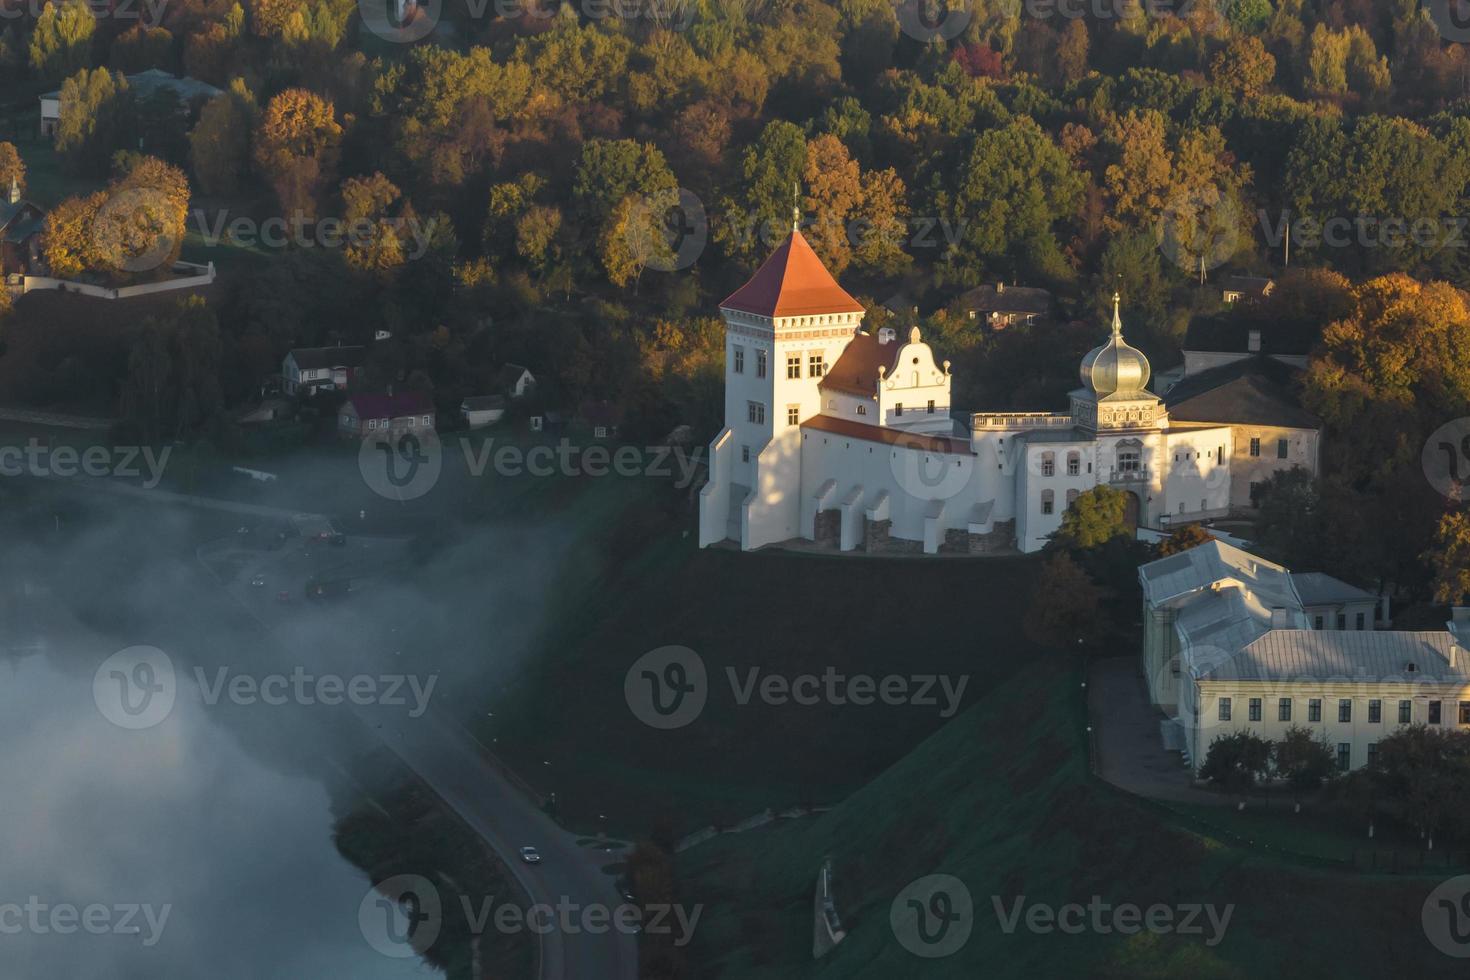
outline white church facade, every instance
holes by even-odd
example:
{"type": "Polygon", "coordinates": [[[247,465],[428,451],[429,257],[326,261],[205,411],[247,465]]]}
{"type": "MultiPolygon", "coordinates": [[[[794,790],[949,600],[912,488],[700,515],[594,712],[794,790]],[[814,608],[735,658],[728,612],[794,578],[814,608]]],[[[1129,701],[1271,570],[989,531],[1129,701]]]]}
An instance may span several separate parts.
{"type": "Polygon", "coordinates": [[[847,551],[969,552],[1042,549],[1075,496],[1102,483],[1127,492],[1130,520],[1153,529],[1225,515],[1230,510],[1233,431],[1228,420],[1171,422],[1165,403],[1147,388],[1151,371],[1145,355],[1125,343],[1115,297],[1111,337],[1084,357],[1067,413],[975,413],[964,424],[951,416],[951,363],[938,361],[915,327],[902,337],[887,329],[871,333],[863,328],[864,308],[835,282],[797,229],[747,282],[720,305],[726,328],[725,427],[711,444],[709,478],[700,498],[700,545],[732,541],[745,551],[799,538],[847,551]]]}

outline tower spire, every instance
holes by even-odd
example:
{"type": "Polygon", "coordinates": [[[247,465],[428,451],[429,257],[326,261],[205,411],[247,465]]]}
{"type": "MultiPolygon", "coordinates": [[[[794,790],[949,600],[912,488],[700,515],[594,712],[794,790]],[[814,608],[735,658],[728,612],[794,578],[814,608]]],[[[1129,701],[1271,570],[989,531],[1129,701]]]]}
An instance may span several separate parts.
{"type": "Polygon", "coordinates": [[[1121,338],[1122,330],[1119,307],[1120,301],[1120,294],[1115,290],[1113,297],[1113,310],[1112,333],[1115,338],[1121,338]]]}
{"type": "Polygon", "coordinates": [[[792,229],[793,233],[799,232],[800,216],[801,218],[799,203],[799,183],[793,181],[793,190],[792,229]]]}

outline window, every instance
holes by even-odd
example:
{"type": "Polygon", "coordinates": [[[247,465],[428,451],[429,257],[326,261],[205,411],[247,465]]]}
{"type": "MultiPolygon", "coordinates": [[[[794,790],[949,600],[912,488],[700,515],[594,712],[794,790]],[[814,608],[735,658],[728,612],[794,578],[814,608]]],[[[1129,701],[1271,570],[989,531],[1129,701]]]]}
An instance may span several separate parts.
{"type": "Polygon", "coordinates": [[[1287,459],[1289,450],[1287,439],[1283,438],[1277,440],[1277,459],[1287,459]]]}
{"type": "Polygon", "coordinates": [[[750,459],[750,447],[747,445],[741,445],[741,457],[743,463],[749,463],[750,459]]]}
{"type": "Polygon", "coordinates": [[[1460,725],[1470,725],[1470,701],[1459,701],[1459,713],[1458,720],[1460,725]]]}
{"type": "Polygon", "coordinates": [[[1339,770],[1345,772],[1349,770],[1351,761],[1351,743],[1344,743],[1337,744],[1337,765],[1339,770]]]}
{"type": "Polygon", "coordinates": [[[1346,616],[1343,612],[1336,615],[1336,628],[1341,631],[1346,629],[1346,616]]]}
{"type": "Polygon", "coordinates": [[[594,438],[603,439],[607,437],[607,427],[605,426],[599,425],[594,427],[594,438]]]}
{"type": "Polygon", "coordinates": [[[866,406],[862,404],[858,404],[856,408],[856,415],[866,415],[866,406]]]}
{"type": "Polygon", "coordinates": [[[415,419],[412,417],[408,417],[406,420],[407,427],[412,428],[415,426],[415,419]]]}
{"type": "Polygon", "coordinates": [[[787,425],[795,425],[799,424],[799,418],[800,410],[799,405],[789,405],[787,411],[787,425]]]}
{"type": "Polygon", "coordinates": [[[1368,703],[1368,722],[1374,724],[1381,723],[1382,717],[1382,702],[1378,699],[1370,699],[1368,703]]]}
{"type": "Polygon", "coordinates": [[[1076,488],[1067,490],[1066,495],[1066,500],[1068,508],[1070,509],[1077,499],[1079,495],[1079,492],[1076,488]]]}
{"type": "Polygon", "coordinates": [[[377,427],[377,423],[376,419],[369,419],[368,422],[368,430],[375,430],[377,427]]]}
{"type": "Polygon", "coordinates": [[[1248,704],[1248,716],[1250,721],[1259,723],[1262,719],[1262,698],[1250,698],[1248,704]]]}
{"type": "Polygon", "coordinates": [[[808,355],[808,373],[810,377],[823,377],[826,370],[822,353],[813,353],[808,355]]]}
{"type": "Polygon", "coordinates": [[[903,407],[902,403],[896,403],[894,412],[895,416],[903,416],[903,407]]]}
{"type": "Polygon", "coordinates": [[[733,349],[733,372],[739,374],[744,374],[745,351],[743,346],[736,345],[733,349]]]}
{"type": "Polygon", "coordinates": [[[431,416],[425,415],[422,419],[422,424],[426,426],[431,425],[431,416]]]}
{"type": "Polygon", "coordinates": [[[1412,715],[1412,704],[1411,700],[1399,700],[1398,705],[1398,724],[1410,724],[1412,715]]]}
{"type": "Polygon", "coordinates": [[[1217,447],[1216,460],[1214,461],[1218,464],[1223,463],[1223,445],[1217,447]]]}
{"type": "Polygon", "coordinates": [[[786,377],[789,379],[799,379],[801,376],[801,358],[799,354],[789,354],[786,359],[786,377]]]}
{"type": "Polygon", "coordinates": [[[1137,472],[1140,468],[1140,453],[1135,450],[1123,450],[1118,453],[1118,469],[1122,472],[1137,472]]]}
{"type": "Polygon", "coordinates": [[[1310,698],[1308,708],[1308,722],[1320,722],[1322,715],[1322,703],[1320,698],[1310,698]]]}
{"type": "Polygon", "coordinates": [[[1338,717],[1340,722],[1346,723],[1352,720],[1352,699],[1339,699],[1339,706],[1338,717]]]}
{"type": "Polygon", "coordinates": [[[765,407],[763,403],[754,401],[748,401],[748,421],[757,424],[764,424],[765,420],[765,407]]]}
{"type": "Polygon", "coordinates": [[[935,401],[931,399],[927,401],[927,414],[935,414],[935,401]]]}
{"type": "Polygon", "coordinates": [[[767,362],[768,356],[766,350],[756,350],[756,376],[764,379],[767,375],[767,362]]]}
{"type": "Polygon", "coordinates": [[[1219,699],[1218,712],[1218,720],[1226,722],[1231,721],[1231,709],[1232,705],[1231,698],[1227,697],[1223,697],[1219,699]]]}
{"type": "Polygon", "coordinates": [[[1367,766],[1375,766],[1377,754],[1377,743],[1370,743],[1367,747],[1367,766]]]}
{"type": "Polygon", "coordinates": [[[1041,468],[1043,476],[1050,477],[1055,475],[1055,457],[1053,452],[1046,452],[1042,454],[1041,468]]]}
{"type": "Polygon", "coordinates": [[[1313,622],[1315,630],[1322,630],[1324,627],[1324,620],[1323,616],[1319,615],[1314,617],[1313,622]]]}
{"type": "Polygon", "coordinates": [[[1366,625],[1365,620],[1365,614],[1360,612],[1355,615],[1355,625],[1357,630],[1361,631],[1365,630],[1366,625]]]}
{"type": "Polygon", "coordinates": [[[1292,711],[1292,698],[1280,698],[1278,704],[1278,720],[1285,722],[1291,721],[1292,711]]]}
{"type": "Polygon", "coordinates": [[[1252,457],[1260,457],[1260,438],[1251,438],[1249,442],[1249,455],[1252,457]]]}
{"type": "Polygon", "coordinates": [[[1041,513],[1044,515],[1051,515],[1054,511],[1054,493],[1050,490],[1043,490],[1041,497],[1041,513]]]}
{"type": "Polygon", "coordinates": [[[1079,474],[1080,470],[1080,457],[1078,453],[1074,452],[1069,452],[1067,456],[1066,471],[1068,476],[1075,476],[1079,474]]]}
{"type": "Polygon", "coordinates": [[[1442,703],[1437,700],[1433,700],[1428,703],[1428,724],[1436,725],[1441,724],[1441,715],[1442,703]]]}

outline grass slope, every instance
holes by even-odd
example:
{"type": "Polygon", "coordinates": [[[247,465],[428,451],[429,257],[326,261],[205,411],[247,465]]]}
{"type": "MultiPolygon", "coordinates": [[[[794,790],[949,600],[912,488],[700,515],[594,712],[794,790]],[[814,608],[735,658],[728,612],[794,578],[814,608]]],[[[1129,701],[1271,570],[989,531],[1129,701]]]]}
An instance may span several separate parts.
{"type": "Polygon", "coordinates": [[[689,953],[697,976],[722,980],[806,978],[989,977],[1464,977],[1464,964],[1434,950],[1419,924],[1422,904],[1436,880],[1335,874],[1294,866],[1162,823],[1157,813],[1094,779],[1088,770],[1079,672],[1049,658],[1001,685],[828,815],[767,831],[721,837],[681,855],[682,900],[708,906],[689,953]],[[1094,894],[1111,903],[1232,903],[1236,906],[1222,942],[1210,949],[1199,936],[1032,934],[1022,927],[1007,936],[999,925],[992,896],[1008,908],[1020,894],[1032,902],[1086,904],[1094,894]],[[945,959],[920,960],[898,944],[889,923],[890,902],[911,880],[933,873],[951,874],[963,880],[974,898],[975,928],[965,947],[945,959]],[[828,854],[835,860],[834,889],[849,939],[821,961],[811,960],[812,896],[818,868],[828,854]]]}

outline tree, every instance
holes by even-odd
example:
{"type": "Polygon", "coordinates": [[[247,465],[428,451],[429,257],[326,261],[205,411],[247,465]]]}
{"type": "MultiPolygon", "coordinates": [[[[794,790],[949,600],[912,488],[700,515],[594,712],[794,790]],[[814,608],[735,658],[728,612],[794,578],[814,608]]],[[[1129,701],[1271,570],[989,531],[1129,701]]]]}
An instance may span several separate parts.
{"type": "Polygon", "coordinates": [[[26,188],[26,167],[16,147],[11,142],[0,142],[0,194],[8,193],[13,182],[24,194],[26,188]]]}
{"type": "Polygon", "coordinates": [[[1086,25],[1082,18],[1069,18],[1060,33],[1055,54],[1057,75],[1065,85],[1078,81],[1086,76],[1088,68],[1089,37],[1086,25]]]}
{"type": "Polygon", "coordinates": [[[633,280],[635,295],[643,272],[650,265],[672,270],[675,257],[664,222],[665,217],[678,205],[677,193],[670,188],[647,197],[628,195],[616,206],[606,222],[599,240],[599,253],[609,280],[619,288],[633,280]]]}
{"type": "Polygon", "coordinates": [[[581,213],[592,227],[605,231],[605,224],[612,213],[630,194],[648,197],[677,188],[677,183],[662,154],[656,147],[632,140],[591,139],[584,144],[573,183],[573,196],[581,213]]]}
{"type": "Polygon", "coordinates": [[[1084,549],[1096,548],[1117,537],[1131,537],[1133,533],[1127,522],[1127,493],[1104,484],[1100,484],[1079,495],[1063,515],[1061,525],[1054,538],[1060,546],[1084,549]]]}
{"type": "Polygon", "coordinates": [[[243,79],[237,77],[231,83],[228,91],[210,100],[201,111],[199,120],[189,137],[192,168],[202,191],[209,195],[230,196],[239,191],[250,166],[251,135],[259,114],[257,102],[243,79]]]}
{"type": "Polygon", "coordinates": [[[515,222],[516,252],[539,275],[544,276],[552,265],[561,259],[561,250],[556,243],[562,228],[562,213],[558,208],[535,204],[518,217],[515,222]]]}
{"type": "Polygon", "coordinates": [[[751,264],[758,260],[790,226],[795,193],[805,168],[807,149],[805,135],[799,126],[783,120],[775,120],[766,125],[756,143],[745,150],[742,159],[743,185],[738,199],[726,199],[722,209],[728,218],[715,230],[715,236],[732,256],[751,264]]]}
{"type": "Polygon", "coordinates": [[[1158,557],[1166,557],[1184,552],[1200,545],[1205,544],[1216,539],[1201,524],[1191,523],[1178,528],[1167,538],[1158,545],[1158,557]]]}
{"type": "Polygon", "coordinates": [[[1453,511],[1442,516],[1435,534],[1434,544],[1424,556],[1434,573],[1434,598],[1436,602],[1452,605],[1461,605],[1470,594],[1470,516],[1463,511],[1453,511]]]}
{"type": "Polygon", "coordinates": [[[1294,724],[1271,747],[1272,764],[1275,772],[1287,782],[1297,799],[1299,808],[1301,794],[1311,792],[1336,775],[1338,771],[1333,753],[1324,735],[1294,724]]]}
{"type": "Polygon", "coordinates": [[[63,83],[60,96],[60,107],[55,144],[57,153],[72,172],[97,177],[105,174],[113,152],[123,146],[135,123],[133,101],[125,78],[119,73],[111,73],[104,69],[89,70],[84,68],[63,83]]]}
{"type": "Polygon", "coordinates": [[[1269,766],[1272,745],[1249,730],[1242,730],[1234,733],[1216,736],[1210,744],[1205,761],[1199,771],[1199,777],[1231,792],[1245,793],[1254,788],[1269,766]]]}
{"type": "Polygon", "coordinates": [[[807,193],[802,211],[810,217],[804,233],[814,250],[834,276],[842,274],[852,260],[849,226],[854,213],[862,203],[863,189],[859,166],[850,156],[844,144],[835,135],[823,134],[808,142],[802,179],[807,193]]]}
{"type": "Polygon", "coordinates": [[[96,214],[107,198],[106,191],[99,191],[85,197],[73,197],[65,199],[47,213],[43,226],[42,241],[42,253],[51,276],[64,279],[74,279],[85,271],[101,267],[102,261],[93,229],[96,214]]]}
{"type": "Polygon", "coordinates": [[[58,3],[48,3],[42,8],[31,36],[29,51],[29,63],[33,72],[50,82],[65,78],[88,67],[97,19],[84,0],[64,0],[58,3]]]}
{"type": "Polygon", "coordinates": [[[1037,580],[1025,620],[1026,633],[1039,642],[1058,648],[1071,648],[1077,641],[1092,636],[1096,631],[1102,591],[1066,552],[1058,551],[1046,561],[1037,580]]]}
{"type": "Polygon", "coordinates": [[[962,245],[973,262],[1001,259],[1025,261],[1044,275],[1061,276],[1062,262],[1054,226],[1074,214],[1083,196],[1085,180],[1054,141],[1030,117],[1021,117],[1004,127],[983,132],[960,170],[950,216],[955,228],[963,228],[962,245]]]}
{"type": "Polygon", "coordinates": [[[1210,78],[1216,84],[1246,99],[1260,98],[1275,76],[1276,61],[1259,38],[1251,36],[1237,36],[1228,41],[1226,46],[1215,54],[1210,63],[1210,78]]]}
{"type": "Polygon", "coordinates": [[[271,99],[261,117],[254,136],[254,159],[261,172],[271,183],[286,215],[316,215],[319,191],[336,171],[342,132],[331,101],[305,89],[285,89],[271,99]]]}
{"type": "Polygon", "coordinates": [[[149,26],[139,23],[121,34],[112,42],[108,63],[110,68],[128,75],[154,68],[168,69],[171,65],[174,38],[171,32],[161,27],[149,26]]]}

